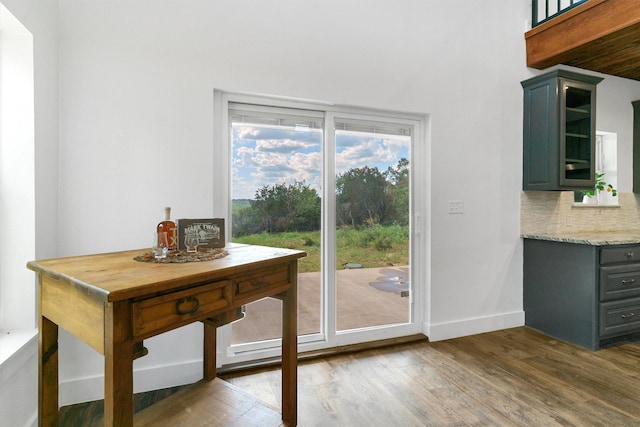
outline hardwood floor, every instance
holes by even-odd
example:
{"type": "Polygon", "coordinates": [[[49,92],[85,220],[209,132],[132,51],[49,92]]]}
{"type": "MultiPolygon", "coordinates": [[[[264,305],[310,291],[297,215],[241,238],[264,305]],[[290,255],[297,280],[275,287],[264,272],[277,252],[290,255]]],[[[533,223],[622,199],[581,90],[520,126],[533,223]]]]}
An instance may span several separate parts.
{"type": "MultiPolygon", "coordinates": [[[[434,343],[425,341],[301,362],[299,369],[299,426],[322,426],[625,426],[640,425],[640,341],[630,342],[593,352],[547,337],[527,327],[506,330],[434,343]]],[[[255,373],[225,378],[231,383],[275,407],[279,407],[279,370],[264,370],[255,373]]]]}
{"type": "MultiPolygon", "coordinates": [[[[322,426],[396,426],[640,426],[640,340],[625,342],[594,352],[548,337],[527,327],[506,330],[432,343],[425,340],[382,348],[300,361],[298,377],[298,424],[303,427],[322,426]]],[[[275,368],[223,375],[225,380],[274,408],[280,408],[280,370],[275,368]]],[[[82,415],[72,418],[75,423],[62,425],[90,425],[89,418],[83,422],[82,415]]],[[[62,408],[66,416],[73,415],[74,407],[62,408]]]]}

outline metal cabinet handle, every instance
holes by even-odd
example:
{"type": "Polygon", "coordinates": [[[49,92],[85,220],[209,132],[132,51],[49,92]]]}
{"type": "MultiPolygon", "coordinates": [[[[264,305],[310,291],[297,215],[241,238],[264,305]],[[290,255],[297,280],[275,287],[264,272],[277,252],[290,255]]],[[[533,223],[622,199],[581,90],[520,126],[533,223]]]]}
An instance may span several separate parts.
{"type": "Polygon", "coordinates": [[[627,314],[622,314],[621,317],[623,319],[628,319],[634,317],[635,313],[632,312],[627,314]]]}
{"type": "Polygon", "coordinates": [[[634,252],[627,252],[626,254],[627,258],[633,258],[634,256],[634,252]]]}
{"type": "Polygon", "coordinates": [[[631,278],[633,279],[626,280],[628,279],[623,279],[621,282],[621,284],[625,285],[627,284],[631,284],[635,283],[635,279],[631,278]]]}
{"type": "Polygon", "coordinates": [[[190,314],[195,312],[199,309],[200,305],[199,300],[195,296],[190,296],[185,299],[183,298],[179,299],[176,303],[176,312],[181,315],[186,314],[190,314]],[[191,308],[187,309],[182,309],[181,306],[186,303],[190,303],[192,304],[191,308]]]}

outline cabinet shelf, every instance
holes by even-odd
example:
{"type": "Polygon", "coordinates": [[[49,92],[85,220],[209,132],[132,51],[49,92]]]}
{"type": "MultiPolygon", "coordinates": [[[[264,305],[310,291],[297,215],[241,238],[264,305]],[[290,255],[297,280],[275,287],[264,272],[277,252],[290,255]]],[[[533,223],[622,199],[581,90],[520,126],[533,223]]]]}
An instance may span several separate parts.
{"type": "Polygon", "coordinates": [[[590,165],[586,162],[575,162],[571,163],[567,163],[565,166],[565,170],[580,170],[589,169],[590,165]]]}
{"type": "Polygon", "coordinates": [[[574,138],[583,139],[587,140],[590,139],[590,135],[581,134],[569,133],[565,133],[566,137],[570,137],[574,138]]]}
{"type": "Polygon", "coordinates": [[[584,105],[586,106],[576,107],[567,107],[565,111],[570,112],[581,113],[586,115],[590,115],[590,110],[591,106],[589,105],[584,105]]]}
{"type": "MultiPolygon", "coordinates": [[[[566,122],[569,123],[581,122],[585,120],[589,121],[591,114],[589,109],[582,108],[574,108],[568,107],[565,109],[566,113],[566,122]]],[[[588,105],[587,108],[591,108],[588,105]]]]}

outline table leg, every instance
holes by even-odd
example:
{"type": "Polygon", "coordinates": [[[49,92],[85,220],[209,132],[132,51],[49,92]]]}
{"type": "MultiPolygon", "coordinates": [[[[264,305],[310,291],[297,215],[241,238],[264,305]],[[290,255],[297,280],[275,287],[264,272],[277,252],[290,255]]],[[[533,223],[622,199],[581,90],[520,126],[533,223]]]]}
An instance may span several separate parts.
{"type": "Polygon", "coordinates": [[[290,289],[283,294],[282,325],[283,329],[282,340],[282,419],[289,426],[297,426],[297,261],[290,263],[290,277],[291,285],[290,289]]]}
{"type": "Polygon", "coordinates": [[[39,398],[38,402],[39,410],[39,427],[57,427],[59,423],[58,406],[58,325],[43,316],[39,316],[39,330],[38,355],[39,359],[38,374],[38,388],[39,398]]]}
{"type": "Polygon", "coordinates": [[[108,303],[105,308],[105,388],[104,411],[104,425],[110,427],[133,427],[133,351],[134,343],[132,338],[131,311],[131,305],[129,301],[108,303]]]}
{"type": "Polygon", "coordinates": [[[204,343],[203,366],[203,375],[205,380],[209,381],[216,378],[216,360],[217,325],[211,322],[204,321],[204,343]]]}

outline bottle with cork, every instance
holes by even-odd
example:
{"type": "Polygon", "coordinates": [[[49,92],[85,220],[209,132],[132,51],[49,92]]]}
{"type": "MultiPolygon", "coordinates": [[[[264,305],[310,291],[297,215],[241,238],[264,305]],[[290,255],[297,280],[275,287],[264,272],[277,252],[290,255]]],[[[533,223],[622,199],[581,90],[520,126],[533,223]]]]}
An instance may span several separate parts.
{"type": "Polygon", "coordinates": [[[167,232],[168,242],[168,252],[175,252],[177,249],[177,228],[175,223],[171,219],[171,207],[164,207],[164,220],[160,222],[157,226],[157,233],[167,232]]]}

